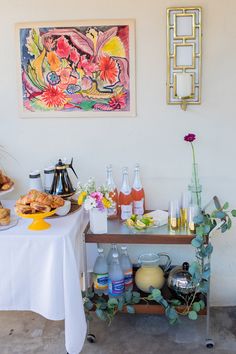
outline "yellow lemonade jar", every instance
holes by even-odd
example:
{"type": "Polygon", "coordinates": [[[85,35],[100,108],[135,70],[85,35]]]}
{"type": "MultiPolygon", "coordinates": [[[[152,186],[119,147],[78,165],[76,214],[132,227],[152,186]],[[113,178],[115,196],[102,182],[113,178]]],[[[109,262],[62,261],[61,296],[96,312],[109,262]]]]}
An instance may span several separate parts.
{"type": "Polygon", "coordinates": [[[170,266],[171,260],[168,254],[164,253],[159,253],[157,254],[151,253],[147,254],[144,254],[140,256],[138,261],[141,266],[137,271],[135,275],[135,282],[138,288],[143,291],[148,293],[151,292],[151,288],[155,288],[160,289],[163,287],[165,280],[164,273],[170,266]],[[159,265],[160,261],[162,257],[166,258],[166,262],[164,265],[164,271],[162,269],[159,265]]]}

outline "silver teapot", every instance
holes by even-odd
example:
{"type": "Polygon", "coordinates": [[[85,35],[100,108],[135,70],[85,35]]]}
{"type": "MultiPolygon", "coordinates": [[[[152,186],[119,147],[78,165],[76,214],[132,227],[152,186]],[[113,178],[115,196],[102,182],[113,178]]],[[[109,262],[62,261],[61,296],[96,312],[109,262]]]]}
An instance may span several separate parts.
{"type": "Polygon", "coordinates": [[[189,263],[188,262],[184,262],[181,266],[174,267],[170,272],[167,280],[167,284],[169,288],[173,290],[178,294],[187,295],[195,291],[196,287],[193,283],[191,274],[188,271],[189,267],[189,263]]]}

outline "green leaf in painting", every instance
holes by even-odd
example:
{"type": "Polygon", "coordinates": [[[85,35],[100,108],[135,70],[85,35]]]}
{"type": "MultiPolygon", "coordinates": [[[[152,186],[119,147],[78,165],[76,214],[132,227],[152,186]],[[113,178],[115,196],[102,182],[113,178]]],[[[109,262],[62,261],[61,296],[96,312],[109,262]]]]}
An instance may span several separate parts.
{"type": "Polygon", "coordinates": [[[96,101],[84,101],[79,104],[79,105],[82,110],[87,111],[92,110],[93,107],[96,103],[96,101]]]}
{"type": "Polygon", "coordinates": [[[36,58],[37,57],[38,57],[43,49],[43,47],[40,36],[39,29],[35,28],[34,28],[29,31],[29,35],[27,38],[26,42],[26,46],[28,50],[29,54],[30,54],[36,58]]]}

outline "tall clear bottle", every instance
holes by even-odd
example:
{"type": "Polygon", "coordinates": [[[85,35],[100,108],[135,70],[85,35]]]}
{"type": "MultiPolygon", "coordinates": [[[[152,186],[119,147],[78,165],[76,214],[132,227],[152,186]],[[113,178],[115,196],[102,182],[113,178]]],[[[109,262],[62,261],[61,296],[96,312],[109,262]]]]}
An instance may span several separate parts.
{"type": "Polygon", "coordinates": [[[112,259],[111,265],[109,267],[109,278],[108,282],[109,296],[112,297],[121,297],[124,293],[124,275],[119,262],[119,257],[118,253],[114,253],[112,259]]]}
{"type": "Polygon", "coordinates": [[[125,291],[132,290],[133,288],[133,267],[127,251],[127,246],[121,246],[120,265],[124,275],[125,289],[125,291]]]}
{"type": "Polygon", "coordinates": [[[94,292],[98,294],[98,295],[102,295],[103,293],[107,295],[108,293],[108,265],[106,259],[104,255],[104,252],[102,248],[98,248],[98,254],[99,254],[96,259],[93,270],[93,274],[94,292]]]}
{"type": "Polygon", "coordinates": [[[119,203],[121,219],[124,220],[126,220],[130,218],[133,213],[133,200],[132,195],[131,188],[129,184],[128,172],[128,168],[124,166],[123,170],[123,174],[122,185],[119,196],[119,203]]]}
{"type": "Polygon", "coordinates": [[[113,255],[114,253],[118,253],[119,256],[119,250],[118,252],[117,244],[113,243],[112,242],[111,247],[108,253],[107,258],[107,263],[109,267],[112,261],[113,255]]]}
{"type": "Polygon", "coordinates": [[[112,165],[108,165],[106,169],[107,170],[106,185],[109,191],[109,195],[113,202],[112,206],[109,208],[108,209],[108,218],[110,219],[117,218],[118,216],[118,191],[115,183],[113,177],[112,169],[112,165]]]}
{"type": "Polygon", "coordinates": [[[136,164],[135,169],[135,173],[133,185],[132,190],[133,204],[134,214],[141,215],[143,215],[145,210],[145,196],[143,187],[141,182],[140,173],[140,168],[139,164],[136,164]]]}

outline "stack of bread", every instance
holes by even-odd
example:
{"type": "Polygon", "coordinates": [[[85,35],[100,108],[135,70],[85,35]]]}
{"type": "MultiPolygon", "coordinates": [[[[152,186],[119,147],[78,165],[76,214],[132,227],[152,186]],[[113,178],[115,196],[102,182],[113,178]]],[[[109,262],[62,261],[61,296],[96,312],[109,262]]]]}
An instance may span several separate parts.
{"type": "Polygon", "coordinates": [[[26,195],[19,198],[16,202],[15,210],[17,214],[21,213],[24,214],[45,213],[57,208],[58,208],[64,205],[64,199],[58,196],[56,196],[48,194],[35,190],[30,190],[26,195]]]}
{"type": "Polygon", "coordinates": [[[2,191],[6,191],[10,189],[13,185],[13,181],[0,170],[0,192],[2,191]]]}
{"type": "Polygon", "coordinates": [[[3,208],[0,203],[0,226],[4,226],[9,224],[10,222],[10,209],[4,208],[3,208]]]}

